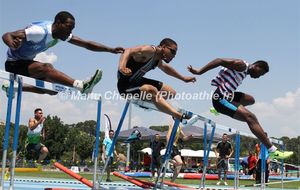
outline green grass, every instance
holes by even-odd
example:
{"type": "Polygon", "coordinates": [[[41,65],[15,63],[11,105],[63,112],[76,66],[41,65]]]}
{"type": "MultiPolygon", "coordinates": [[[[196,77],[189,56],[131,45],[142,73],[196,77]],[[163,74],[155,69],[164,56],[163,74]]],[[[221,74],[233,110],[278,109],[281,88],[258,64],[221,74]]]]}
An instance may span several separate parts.
{"type": "MultiPolygon", "coordinates": [[[[49,178],[57,178],[70,179],[72,178],[68,175],[62,172],[56,171],[45,171],[41,172],[17,172],[14,174],[18,177],[30,177],[49,178]]],[[[200,184],[200,180],[180,179],[176,179],[176,183],[188,185],[198,185],[200,184]]],[[[284,189],[296,189],[300,188],[300,181],[296,182],[294,182],[284,183],[284,189]]],[[[255,181],[245,180],[240,180],[239,183],[242,186],[248,185],[252,185],[255,181]]],[[[92,180],[93,176],[93,174],[85,173],[80,173],[80,175],[90,180],[92,180]]],[[[206,180],[206,185],[214,185],[218,182],[215,180],[206,180]]],[[[114,182],[118,182],[125,181],[121,179],[112,175],[111,178],[114,182]]],[[[281,188],[281,184],[272,184],[274,185],[269,185],[269,187],[276,188],[281,188]]],[[[234,181],[232,180],[228,180],[229,187],[234,185],[234,181]]],[[[150,178],[141,178],[147,180],[150,178]]],[[[104,181],[106,178],[106,176],[104,176],[104,181]]],[[[275,181],[270,181],[273,182],[275,181]]]]}

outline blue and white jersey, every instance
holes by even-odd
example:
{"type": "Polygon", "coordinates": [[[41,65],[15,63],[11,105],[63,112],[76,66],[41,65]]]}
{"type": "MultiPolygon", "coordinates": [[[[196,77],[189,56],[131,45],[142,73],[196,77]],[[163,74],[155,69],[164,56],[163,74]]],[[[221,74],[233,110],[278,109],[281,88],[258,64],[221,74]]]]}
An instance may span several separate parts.
{"type": "MultiPolygon", "coordinates": [[[[56,39],[55,40],[52,36],[52,26],[53,22],[51,21],[42,21],[38,22],[34,22],[25,29],[26,40],[24,40],[19,48],[14,50],[10,48],[8,49],[7,54],[7,61],[26,60],[33,60],[37,54],[47,50],[49,48],[57,44],[57,43],[62,40],[56,39]]],[[[70,34],[70,35],[66,41],[68,41],[72,38],[72,34],[70,34]]]]}
{"type": "Polygon", "coordinates": [[[230,69],[223,67],[215,78],[211,81],[211,85],[214,86],[218,87],[218,88],[222,94],[233,94],[236,90],[238,86],[242,84],[242,81],[246,78],[248,70],[249,65],[250,64],[245,61],[244,62],[246,65],[246,70],[241,72],[236,71],[232,69],[230,69]]]}

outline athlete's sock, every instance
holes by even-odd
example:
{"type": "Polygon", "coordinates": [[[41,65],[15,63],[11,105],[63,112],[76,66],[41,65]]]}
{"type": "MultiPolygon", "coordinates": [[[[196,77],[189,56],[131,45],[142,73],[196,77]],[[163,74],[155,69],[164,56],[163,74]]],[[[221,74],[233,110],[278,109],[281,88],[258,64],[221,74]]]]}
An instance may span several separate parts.
{"type": "Polygon", "coordinates": [[[273,144],[268,150],[268,152],[275,152],[277,149],[273,144]]]}
{"type": "Polygon", "coordinates": [[[74,80],[73,87],[81,91],[83,88],[83,81],[81,80],[74,80]]]}

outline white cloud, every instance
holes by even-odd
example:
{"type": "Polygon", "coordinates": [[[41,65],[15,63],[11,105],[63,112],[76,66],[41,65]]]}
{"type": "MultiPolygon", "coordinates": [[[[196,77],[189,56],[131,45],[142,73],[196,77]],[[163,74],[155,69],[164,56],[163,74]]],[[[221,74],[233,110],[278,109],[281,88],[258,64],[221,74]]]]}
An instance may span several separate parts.
{"type": "Polygon", "coordinates": [[[299,108],[300,102],[300,88],[295,91],[297,92],[287,92],[285,96],[286,97],[280,97],[273,100],[273,104],[276,109],[280,111],[290,111],[292,114],[294,111],[298,111],[295,109],[299,108]]]}
{"type": "Polygon", "coordinates": [[[300,134],[300,87],[294,91],[285,93],[285,96],[276,98],[270,103],[264,102],[259,102],[254,105],[251,109],[255,113],[263,127],[271,136],[280,136],[278,137],[285,136],[292,137],[299,136],[300,134]]]}
{"type": "Polygon", "coordinates": [[[50,63],[52,64],[56,62],[57,61],[57,57],[53,52],[47,53],[48,52],[43,52],[38,54],[37,54],[35,58],[34,59],[34,60],[39,61],[43,63],[50,63]]]}

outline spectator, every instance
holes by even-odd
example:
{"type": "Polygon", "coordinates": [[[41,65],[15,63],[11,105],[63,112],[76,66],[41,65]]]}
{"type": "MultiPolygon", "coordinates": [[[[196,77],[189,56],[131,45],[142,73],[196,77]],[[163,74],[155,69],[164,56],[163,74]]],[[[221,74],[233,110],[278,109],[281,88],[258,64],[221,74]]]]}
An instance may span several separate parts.
{"type": "Polygon", "coordinates": [[[253,178],[256,179],[256,168],[257,160],[256,155],[252,152],[254,151],[249,151],[248,162],[248,175],[253,175],[253,178]]]}
{"type": "Polygon", "coordinates": [[[217,160],[218,177],[219,181],[218,180],[217,185],[220,185],[221,183],[221,175],[222,169],[224,172],[224,185],[228,185],[227,181],[227,177],[228,167],[229,163],[228,162],[233,153],[233,149],[231,144],[228,140],[228,137],[226,133],[224,133],[222,137],[222,141],[220,141],[215,149],[215,153],[218,159],[217,160]]]}

